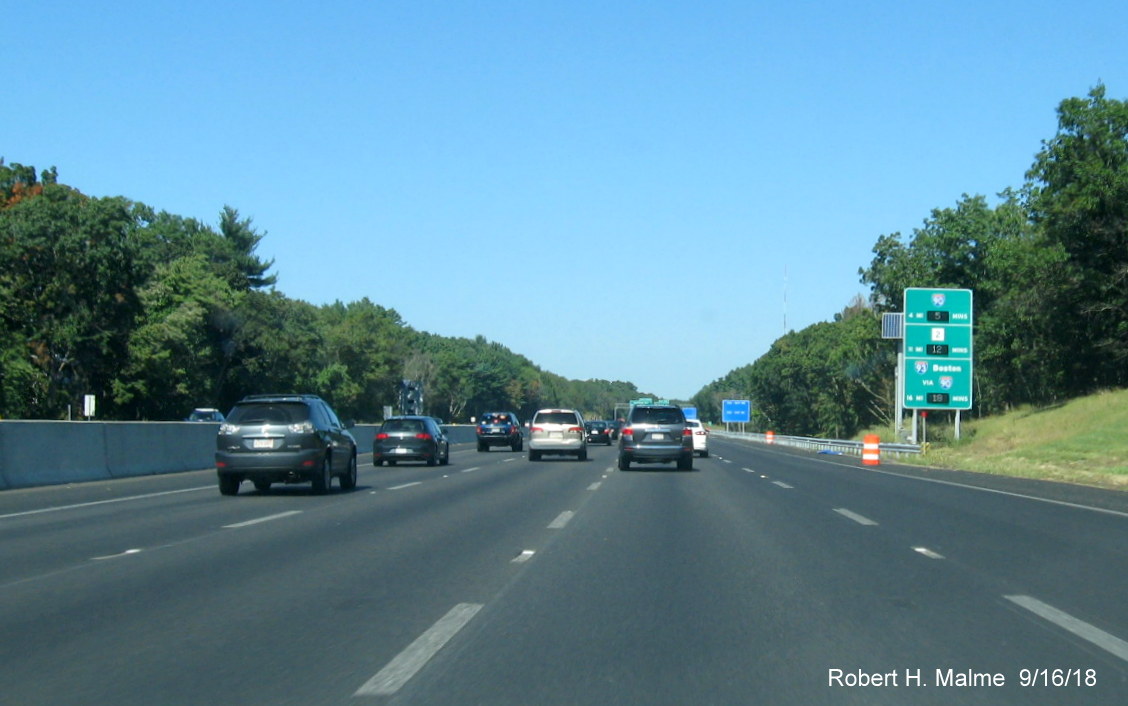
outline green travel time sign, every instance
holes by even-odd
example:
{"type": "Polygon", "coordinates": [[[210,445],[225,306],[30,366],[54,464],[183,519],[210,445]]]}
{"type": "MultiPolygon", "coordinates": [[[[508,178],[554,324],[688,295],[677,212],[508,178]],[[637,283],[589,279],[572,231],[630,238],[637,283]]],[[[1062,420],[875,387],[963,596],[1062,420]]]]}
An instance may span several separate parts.
{"type": "Polygon", "coordinates": [[[967,410],[972,406],[973,354],[973,292],[965,289],[909,288],[904,290],[904,335],[903,406],[910,409],[967,410]]]}

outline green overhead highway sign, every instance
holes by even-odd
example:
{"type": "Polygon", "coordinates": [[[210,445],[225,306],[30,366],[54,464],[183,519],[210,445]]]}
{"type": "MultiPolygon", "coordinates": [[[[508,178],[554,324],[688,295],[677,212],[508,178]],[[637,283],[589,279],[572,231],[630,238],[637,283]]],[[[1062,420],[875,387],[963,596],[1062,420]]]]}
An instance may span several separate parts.
{"type": "Polygon", "coordinates": [[[965,410],[971,408],[973,369],[972,359],[973,295],[970,289],[909,288],[904,290],[904,407],[911,409],[965,410]]]}

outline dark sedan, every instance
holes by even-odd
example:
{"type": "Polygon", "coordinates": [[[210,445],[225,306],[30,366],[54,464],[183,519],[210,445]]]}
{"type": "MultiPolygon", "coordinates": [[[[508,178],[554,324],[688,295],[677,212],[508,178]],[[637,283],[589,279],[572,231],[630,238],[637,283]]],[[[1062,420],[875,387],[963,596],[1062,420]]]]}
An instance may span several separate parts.
{"type": "Polygon", "coordinates": [[[585,430],[587,441],[593,443],[611,445],[611,428],[608,423],[601,421],[585,422],[585,430]]]}

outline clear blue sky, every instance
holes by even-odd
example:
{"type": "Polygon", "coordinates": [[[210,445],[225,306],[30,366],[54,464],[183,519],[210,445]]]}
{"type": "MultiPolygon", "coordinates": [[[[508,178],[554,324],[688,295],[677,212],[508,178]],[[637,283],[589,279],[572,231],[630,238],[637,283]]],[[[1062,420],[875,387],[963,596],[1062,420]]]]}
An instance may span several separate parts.
{"type": "Polygon", "coordinates": [[[1110,98],[1128,99],[1128,2],[1110,1],[781,2],[539,2],[535,0],[289,2],[10,2],[4,11],[6,71],[0,101],[0,157],[41,169],[57,165],[61,180],[93,196],[122,196],[215,225],[226,203],[266,233],[258,254],[274,261],[280,291],[316,304],[367,299],[397,311],[413,329],[499,342],[545,369],[570,378],[625,380],[660,396],[685,399],[713,380],[760,357],[784,331],[831,319],[864,289],[857,274],[881,234],[912,232],[936,208],[952,207],[964,193],[989,196],[1021,184],[1042,142],[1056,134],[1056,105],[1103,82],[1110,98]]]}

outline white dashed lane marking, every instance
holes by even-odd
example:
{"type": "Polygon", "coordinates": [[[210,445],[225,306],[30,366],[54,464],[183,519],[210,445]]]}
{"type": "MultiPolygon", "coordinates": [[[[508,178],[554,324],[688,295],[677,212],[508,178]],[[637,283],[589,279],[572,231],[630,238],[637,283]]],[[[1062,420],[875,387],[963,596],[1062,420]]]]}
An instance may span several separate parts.
{"type": "Polygon", "coordinates": [[[1123,660],[1128,662],[1128,642],[1121,639],[1049,605],[1029,596],[1021,595],[1005,595],[1006,599],[1123,660]]]}
{"type": "Polygon", "coordinates": [[[548,529],[561,529],[567,525],[574,515],[574,511],[564,511],[551,523],[548,525],[548,529]]]}
{"type": "Polygon", "coordinates": [[[432,657],[471,620],[484,605],[463,603],[457,605],[390,662],[367,682],[356,691],[355,696],[386,696],[394,694],[421,669],[427,664],[432,657]]]}
{"type": "Polygon", "coordinates": [[[302,513],[295,510],[276,514],[238,523],[226,525],[223,527],[228,529],[245,527],[275,520],[302,513]]]}
{"type": "Polygon", "coordinates": [[[878,524],[877,522],[844,508],[836,508],[834,511],[854,521],[859,524],[867,526],[874,526],[878,524]]]}

